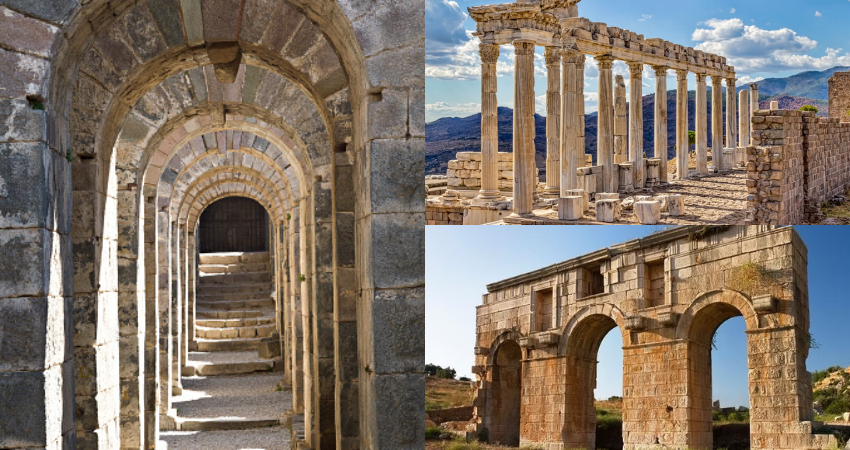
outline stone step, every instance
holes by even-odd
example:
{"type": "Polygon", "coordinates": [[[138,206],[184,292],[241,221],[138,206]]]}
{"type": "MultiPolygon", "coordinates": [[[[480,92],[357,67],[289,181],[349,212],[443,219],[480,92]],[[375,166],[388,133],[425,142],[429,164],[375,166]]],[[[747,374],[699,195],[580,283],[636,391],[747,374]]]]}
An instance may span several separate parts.
{"type": "Polygon", "coordinates": [[[195,297],[197,301],[203,301],[212,302],[217,301],[246,300],[266,300],[271,299],[271,292],[265,291],[267,292],[248,292],[226,293],[211,293],[199,294],[195,297]]]}
{"type": "Polygon", "coordinates": [[[201,338],[195,340],[198,344],[198,351],[207,352],[232,351],[257,350],[256,349],[262,338],[244,338],[221,340],[199,339],[201,338]]]}
{"type": "Polygon", "coordinates": [[[270,263],[240,263],[238,264],[205,264],[199,265],[199,271],[202,273],[230,273],[253,272],[261,272],[270,270],[270,263]]]}
{"type": "Polygon", "coordinates": [[[221,274],[200,274],[198,281],[200,285],[223,284],[238,284],[254,282],[271,282],[271,275],[267,272],[243,272],[245,273],[221,274]]]}
{"type": "Polygon", "coordinates": [[[273,292],[273,283],[267,282],[260,282],[238,283],[224,285],[215,283],[207,284],[199,284],[197,290],[198,295],[211,293],[213,294],[222,293],[259,292],[273,292]]]}
{"type": "Polygon", "coordinates": [[[218,363],[208,363],[194,362],[190,365],[186,366],[183,376],[203,376],[232,375],[245,374],[257,372],[269,372],[274,370],[274,361],[242,361],[240,362],[218,363]]]}
{"type": "Polygon", "coordinates": [[[260,309],[244,310],[212,310],[203,308],[199,308],[195,310],[196,315],[196,319],[236,319],[257,318],[263,316],[274,315],[274,310],[264,310],[260,309]]]}
{"type": "Polygon", "coordinates": [[[279,419],[250,419],[228,418],[198,419],[177,418],[177,427],[179,431],[211,431],[234,430],[240,430],[271,427],[280,425],[279,419]]]}
{"type": "Polygon", "coordinates": [[[217,328],[199,327],[194,328],[199,338],[212,340],[217,339],[251,338],[260,337],[269,337],[274,333],[276,329],[274,324],[255,326],[217,328]]]}
{"type": "Polygon", "coordinates": [[[195,321],[196,326],[200,327],[215,328],[242,327],[245,326],[254,326],[270,324],[274,322],[274,317],[268,316],[261,316],[263,317],[249,318],[223,319],[199,319],[195,321]]]}
{"type": "Polygon", "coordinates": [[[223,253],[203,253],[199,254],[199,264],[207,265],[208,264],[227,264],[250,263],[263,263],[269,261],[269,252],[225,252],[223,253]]]}
{"type": "Polygon", "coordinates": [[[210,310],[234,310],[260,308],[274,308],[275,304],[273,300],[269,298],[263,300],[259,299],[237,300],[225,300],[215,301],[197,300],[196,303],[199,308],[210,310]]]}

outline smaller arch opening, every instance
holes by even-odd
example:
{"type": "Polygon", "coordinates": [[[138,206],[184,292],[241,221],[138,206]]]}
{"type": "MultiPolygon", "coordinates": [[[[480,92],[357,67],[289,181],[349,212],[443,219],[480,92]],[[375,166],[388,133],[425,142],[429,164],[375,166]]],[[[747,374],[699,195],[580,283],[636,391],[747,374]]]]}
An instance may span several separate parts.
{"type": "Polygon", "coordinates": [[[512,340],[507,340],[498,347],[495,355],[492,376],[492,393],[491,412],[493,419],[489,442],[509,446],[518,446],[520,439],[520,413],[522,385],[521,379],[522,371],[522,352],[518,343],[512,340]]]}
{"type": "Polygon", "coordinates": [[[199,244],[201,253],[244,252],[261,252],[268,251],[269,247],[268,215],[264,207],[253,199],[242,197],[228,197],[217,201],[208,206],[201,215],[199,223],[199,244]]]}

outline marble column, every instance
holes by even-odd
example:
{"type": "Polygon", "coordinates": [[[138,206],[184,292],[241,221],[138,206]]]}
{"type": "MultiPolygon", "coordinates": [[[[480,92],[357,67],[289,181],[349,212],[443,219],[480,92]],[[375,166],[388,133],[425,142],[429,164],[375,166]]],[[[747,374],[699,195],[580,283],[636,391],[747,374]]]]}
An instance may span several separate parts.
{"type": "Polygon", "coordinates": [[[586,55],[580,54],[577,59],[576,64],[576,109],[577,131],[577,145],[578,149],[577,156],[577,167],[584,167],[586,158],[585,135],[585,110],[584,87],[584,67],[586,59],[586,55]]]}
{"type": "Polygon", "coordinates": [[[634,188],[643,188],[645,177],[643,140],[644,134],[643,125],[642,102],[642,80],[643,62],[629,62],[628,65],[630,73],[629,98],[629,160],[633,162],[633,166],[634,188]]]}
{"type": "Polygon", "coordinates": [[[498,135],[497,112],[497,86],[496,63],[499,56],[499,45],[483,43],[478,45],[482,66],[482,80],[481,84],[482,106],[481,129],[481,187],[477,200],[487,202],[501,199],[498,183],[498,135]]]}
{"type": "Polygon", "coordinates": [[[695,120],[696,148],[696,167],[699,175],[704,176],[708,174],[707,157],[707,99],[706,74],[695,73],[697,86],[696,91],[695,120]]]}
{"type": "MultiPolygon", "coordinates": [[[[676,148],[677,167],[676,178],[681,180],[687,178],[688,172],[688,96],[687,79],[688,71],[683,69],[677,69],[677,87],[676,148]]],[[[667,169],[664,167],[660,167],[662,171],[667,169]]]]}
{"type": "Polygon", "coordinates": [[[616,75],[614,79],[614,164],[625,163],[628,159],[628,132],[626,88],[624,78],[620,75],[616,75]]]}
{"type": "Polygon", "coordinates": [[[755,111],[759,111],[759,94],[758,92],[759,88],[757,83],[749,83],[750,91],[750,106],[748,122],[750,130],[750,145],[753,145],[752,138],[753,134],[752,121],[752,117],[755,111]]]}
{"type": "Polygon", "coordinates": [[[560,162],[560,197],[566,197],[566,190],[577,189],[577,169],[579,161],[579,157],[584,158],[584,152],[583,147],[579,147],[578,127],[579,121],[577,102],[583,103],[583,99],[577,98],[577,64],[580,54],[574,49],[561,49],[562,78],[561,97],[561,109],[560,162]]]}
{"type": "Polygon", "coordinates": [[[615,181],[618,175],[613,172],[613,102],[612,69],[614,58],[609,55],[595,56],[599,71],[599,88],[598,92],[599,98],[598,126],[597,141],[597,165],[603,166],[603,188],[606,193],[615,192],[614,187],[615,181]]]}
{"type": "Polygon", "coordinates": [[[527,215],[532,213],[535,184],[535,129],[534,116],[535,110],[534,87],[534,43],[530,41],[518,40],[513,42],[516,54],[515,63],[515,76],[513,130],[513,166],[514,170],[513,191],[513,210],[515,215],[527,215]]]}
{"type": "MultiPolygon", "coordinates": [[[[735,78],[726,78],[727,90],[727,100],[726,113],[727,117],[726,122],[726,147],[733,149],[733,155],[735,154],[738,140],[737,135],[738,134],[736,117],[737,115],[736,95],[735,78]]],[[[733,167],[734,165],[734,157],[733,159],[733,167]]]]}
{"type": "Polygon", "coordinates": [[[714,74],[712,77],[712,138],[713,158],[714,166],[718,172],[727,169],[723,162],[723,131],[722,84],[723,78],[714,74]]]}
{"type": "Polygon", "coordinates": [[[546,156],[546,185],[544,191],[544,195],[551,198],[560,196],[561,166],[560,157],[561,147],[559,143],[561,138],[560,129],[561,125],[560,60],[560,48],[546,46],[544,52],[544,58],[547,69],[546,124],[547,151],[546,156]]]}
{"type": "Polygon", "coordinates": [[[740,111],[739,122],[740,134],[738,147],[746,147],[750,145],[750,134],[749,126],[750,118],[749,91],[745,89],[739,92],[740,111]]]}
{"type": "Polygon", "coordinates": [[[668,181],[666,168],[668,159],[667,154],[668,150],[667,107],[667,75],[668,67],[664,66],[652,66],[655,73],[654,132],[654,157],[660,159],[659,181],[663,183],[668,181]]]}

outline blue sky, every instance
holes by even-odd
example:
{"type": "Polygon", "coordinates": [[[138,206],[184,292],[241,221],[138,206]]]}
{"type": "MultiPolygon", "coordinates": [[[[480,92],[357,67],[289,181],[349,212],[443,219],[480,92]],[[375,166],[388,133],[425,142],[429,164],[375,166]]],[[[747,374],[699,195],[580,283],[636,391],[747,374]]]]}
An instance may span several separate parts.
{"type": "MultiPolygon", "coordinates": [[[[648,234],[661,228],[656,226],[514,227],[451,227],[429,226],[426,230],[426,362],[456,368],[459,376],[471,376],[470,369],[474,362],[473,348],[475,344],[475,307],[480,304],[482,294],[486,292],[486,284],[536,269],[611,245],[648,234]]],[[[844,283],[850,271],[850,263],[838,263],[835,255],[850,255],[850,226],[798,226],[798,230],[809,250],[809,265],[808,269],[811,325],[810,330],[821,348],[811,350],[807,363],[808,370],[813,371],[835,365],[850,366],[850,349],[847,345],[847,321],[850,316],[850,300],[844,283]]],[[[713,351],[713,382],[715,399],[720,399],[722,405],[748,405],[746,346],[743,318],[733,318],[722,324],[717,333],[717,350],[713,351]]],[[[596,398],[604,398],[622,394],[622,342],[617,332],[613,329],[605,338],[600,349],[596,398]]]]}
{"type": "MultiPolygon", "coordinates": [[[[717,0],[583,0],[579,5],[579,15],[594,21],[631,30],[648,38],[659,38],[724,56],[736,67],[738,85],[767,77],[783,77],[808,70],[823,70],[836,66],[850,66],[850,34],[846,31],[850,16],[850,0],[773,0],[765,1],[717,0]]],[[[492,0],[426,0],[426,121],[452,116],[462,117],[480,112],[480,61],[477,54],[478,39],[470,34],[475,28],[475,22],[468,17],[466,7],[497,3],[492,0]]],[[[503,45],[497,69],[499,76],[498,99],[500,106],[513,106],[513,50],[503,45]]],[[[587,58],[585,96],[588,113],[597,109],[598,78],[594,60],[587,58]]],[[[542,47],[537,47],[535,87],[538,113],[545,116],[545,72],[542,47]]],[[[654,74],[646,67],[643,75],[644,95],[654,92],[654,74]]],[[[623,62],[617,62],[613,72],[628,78],[628,70],[623,62]]],[[[675,73],[668,74],[668,89],[675,87],[675,73]]],[[[689,88],[694,90],[695,80],[691,74],[689,88]]]]}

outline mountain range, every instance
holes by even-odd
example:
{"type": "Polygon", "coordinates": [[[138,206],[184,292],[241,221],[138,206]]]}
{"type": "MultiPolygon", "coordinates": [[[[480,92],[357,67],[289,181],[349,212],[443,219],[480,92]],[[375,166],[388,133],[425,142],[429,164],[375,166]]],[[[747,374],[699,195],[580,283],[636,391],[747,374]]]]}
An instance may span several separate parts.
{"type": "MultiPolygon", "coordinates": [[[[426,174],[443,174],[446,170],[448,161],[455,158],[455,153],[463,151],[480,151],[480,127],[481,113],[462,118],[452,117],[439,119],[426,124],[426,174]]],[[[760,109],[768,109],[770,101],[778,101],[781,109],[797,109],[803,105],[813,105],[819,109],[818,116],[827,116],[828,80],[835,71],[850,70],[850,67],[837,67],[820,72],[805,72],[785,78],[770,78],[758,81],[760,109]]],[[[643,124],[643,148],[646,155],[654,155],[654,93],[643,97],[642,102],[643,124]]],[[[512,152],[512,108],[498,107],[499,152],[512,152]]],[[[536,155],[535,160],[541,174],[541,179],[545,179],[545,158],[546,152],[545,117],[535,114],[536,131],[535,138],[536,155]]],[[[668,158],[675,156],[675,144],[676,90],[669,90],[667,95],[668,123],[668,140],[667,144],[668,158]]],[[[596,162],[596,146],[597,112],[585,115],[585,152],[591,154],[596,162]]],[[[694,130],[695,91],[690,91],[688,97],[688,130],[694,130]]],[[[708,146],[712,147],[711,130],[711,89],[709,85],[708,92],[708,146]]],[[[726,97],[724,88],[723,100],[724,126],[726,97]]],[[[750,87],[745,85],[737,87],[736,92],[750,87]]]]}

